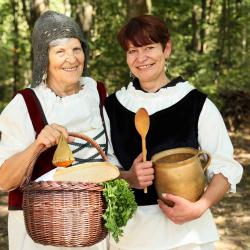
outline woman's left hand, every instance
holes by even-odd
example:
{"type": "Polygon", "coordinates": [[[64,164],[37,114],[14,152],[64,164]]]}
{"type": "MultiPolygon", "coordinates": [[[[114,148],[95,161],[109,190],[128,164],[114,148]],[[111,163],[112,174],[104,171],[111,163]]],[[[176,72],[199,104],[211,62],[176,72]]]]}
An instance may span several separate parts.
{"type": "Polygon", "coordinates": [[[163,197],[161,201],[159,198],[158,202],[159,206],[164,214],[172,221],[176,224],[182,224],[189,221],[196,219],[200,217],[204,211],[202,209],[198,204],[199,203],[191,202],[181,197],[170,194],[164,194],[162,195],[163,197]],[[174,204],[173,208],[169,206],[164,202],[168,202],[166,201],[172,201],[174,204]]]}

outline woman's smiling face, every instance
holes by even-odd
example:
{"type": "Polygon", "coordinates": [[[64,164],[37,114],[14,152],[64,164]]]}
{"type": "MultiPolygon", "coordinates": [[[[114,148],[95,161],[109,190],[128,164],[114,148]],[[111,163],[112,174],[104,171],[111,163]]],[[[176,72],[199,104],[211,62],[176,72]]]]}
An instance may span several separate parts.
{"type": "Polygon", "coordinates": [[[166,81],[165,66],[165,61],[168,57],[170,53],[171,49],[170,43],[169,45],[168,43],[164,50],[161,43],[154,43],[139,47],[134,46],[132,43],[129,43],[127,53],[127,63],[131,71],[139,80],[142,88],[150,92],[166,81]]]}
{"type": "Polygon", "coordinates": [[[61,84],[59,85],[66,84],[64,85],[76,84],[79,80],[82,74],[84,65],[84,53],[79,40],[75,38],[68,38],[58,44],[50,46],[49,51],[48,77],[48,83],[53,83],[54,85],[61,84]]]}

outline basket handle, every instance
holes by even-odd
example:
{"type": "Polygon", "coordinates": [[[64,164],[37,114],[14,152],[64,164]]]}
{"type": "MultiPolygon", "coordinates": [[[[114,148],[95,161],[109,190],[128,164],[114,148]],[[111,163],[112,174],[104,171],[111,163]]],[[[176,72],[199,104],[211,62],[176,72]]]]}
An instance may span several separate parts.
{"type": "MultiPolygon", "coordinates": [[[[37,158],[44,150],[44,146],[41,146],[37,152],[32,158],[29,164],[26,172],[21,182],[20,187],[21,188],[30,182],[30,181],[35,163],[34,162],[37,158]]],[[[98,143],[96,142],[91,138],[83,134],[74,132],[69,132],[69,136],[71,136],[82,139],[90,143],[92,146],[96,148],[98,152],[101,156],[104,161],[108,161],[108,159],[106,155],[98,143]]]]}
{"type": "Polygon", "coordinates": [[[31,160],[28,166],[25,174],[22,179],[20,186],[21,189],[30,182],[30,181],[32,174],[35,163],[35,161],[44,150],[45,147],[44,146],[40,146],[38,150],[33,156],[31,159],[31,160]]]}
{"type": "Polygon", "coordinates": [[[98,143],[91,138],[81,133],[71,132],[69,132],[69,136],[71,136],[82,139],[88,142],[94,147],[96,148],[99,154],[100,154],[104,161],[108,161],[108,159],[106,155],[98,143]]]}

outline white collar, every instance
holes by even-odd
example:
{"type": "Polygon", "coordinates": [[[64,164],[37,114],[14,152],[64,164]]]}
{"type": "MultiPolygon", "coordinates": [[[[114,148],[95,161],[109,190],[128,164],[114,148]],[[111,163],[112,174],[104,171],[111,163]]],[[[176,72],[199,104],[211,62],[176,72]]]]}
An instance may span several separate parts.
{"type": "Polygon", "coordinates": [[[135,112],[140,108],[143,107],[147,110],[150,115],[158,111],[169,107],[173,105],[179,101],[191,91],[195,88],[187,81],[183,82],[179,82],[174,86],[167,88],[162,88],[158,91],[154,93],[147,93],[141,90],[136,90],[131,81],[127,87],[127,88],[124,87],[120,90],[116,92],[116,96],[119,102],[130,111],[135,112]]]}

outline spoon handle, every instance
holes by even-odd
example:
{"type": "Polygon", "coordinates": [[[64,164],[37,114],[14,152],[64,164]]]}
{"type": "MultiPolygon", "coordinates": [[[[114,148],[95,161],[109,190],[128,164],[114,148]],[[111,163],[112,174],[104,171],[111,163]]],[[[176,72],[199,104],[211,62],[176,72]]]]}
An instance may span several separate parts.
{"type": "MultiPolygon", "coordinates": [[[[146,138],[144,137],[142,137],[142,148],[143,158],[143,162],[147,161],[146,160],[147,151],[146,148],[146,138]]],[[[144,192],[146,195],[147,191],[147,187],[144,188],[144,192]]]]}

